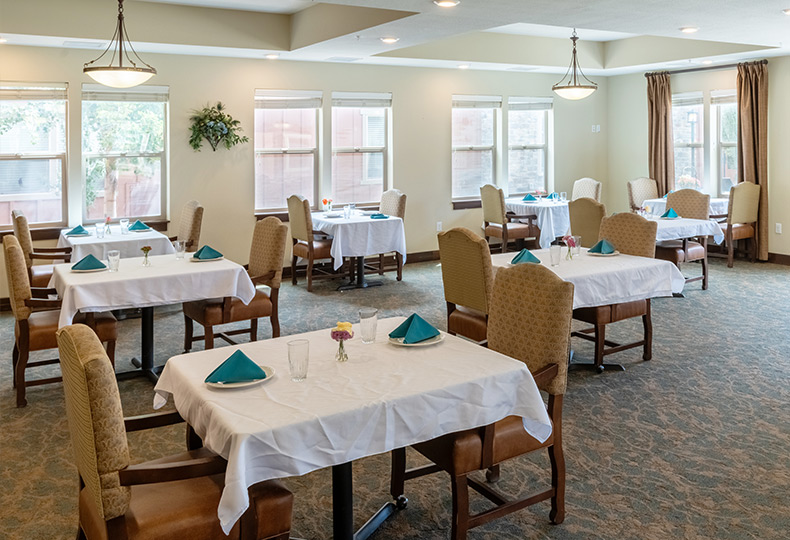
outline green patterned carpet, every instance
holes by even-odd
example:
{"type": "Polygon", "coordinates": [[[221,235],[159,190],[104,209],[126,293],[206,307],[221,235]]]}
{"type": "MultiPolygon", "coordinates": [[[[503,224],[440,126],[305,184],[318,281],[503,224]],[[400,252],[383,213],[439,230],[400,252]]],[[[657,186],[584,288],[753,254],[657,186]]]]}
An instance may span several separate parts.
{"type": "MultiPolygon", "coordinates": [[[[654,360],[644,363],[638,348],[608,358],[623,363],[628,371],[599,375],[580,371],[570,372],[563,423],[567,469],[566,522],[556,527],[549,523],[547,501],[470,532],[469,539],[670,539],[778,539],[790,536],[790,349],[787,300],[790,296],[790,269],[775,265],[738,262],[733,270],[713,260],[710,291],[700,291],[699,282],[690,285],[684,298],[654,300],[654,360]]],[[[0,539],[62,539],[75,537],[77,475],[72,459],[61,384],[28,389],[28,407],[16,410],[11,383],[12,317],[5,313],[0,316],[0,342],[4,352],[0,373],[0,539]]],[[[408,264],[401,284],[389,273],[382,287],[343,293],[335,292],[336,281],[318,282],[313,293],[307,293],[303,281],[297,288],[284,283],[280,303],[283,335],[333,326],[337,320],[355,320],[359,306],[379,306],[383,316],[407,315],[415,311],[444,329],[444,303],[437,263],[408,264]]],[[[449,538],[450,486],[445,474],[408,482],[409,507],[392,518],[373,538],[413,540],[449,538]]],[[[296,496],[293,536],[313,540],[331,539],[331,484],[328,470],[285,481],[296,496]]],[[[359,525],[388,498],[389,456],[377,456],[354,463],[355,509],[359,525]]],[[[130,435],[132,456],[137,462],[183,449],[183,426],[130,435]]],[[[548,461],[544,454],[514,460],[503,467],[502,489],[530,491],[535,482],[546,483],[548,461]]],[[[183,317],[175,306],[156,311],[156,343],[159,362],[182,351],[183,317]]],[[[140,378],[119,383],[126,415],[150,412],[153,386],[140,378]]],[[[119,370],[125,370],[139,347],[139,319],[120,322],[119,370]]],[[[610,327],[613,339],[637,336],[642,324],[628,321],[610,327]]],[[[577,359],[591,360],[593,346],[574,338],[577,359]]],[[[269,325],[263,321],[260,338],[268,337],[269,325]]]]}

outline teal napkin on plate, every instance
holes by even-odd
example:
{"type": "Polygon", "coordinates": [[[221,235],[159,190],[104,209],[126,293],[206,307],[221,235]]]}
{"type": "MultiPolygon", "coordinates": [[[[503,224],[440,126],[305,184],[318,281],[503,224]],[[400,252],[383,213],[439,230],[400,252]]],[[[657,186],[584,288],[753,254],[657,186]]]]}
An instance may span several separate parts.
{"type": "Polygon", "coordinates": [[[546,199],[549,200],[555,200],[559,199],[559,195],[555,192],[553,192],[547,196],[546,199]]]}
{"type": "Polygon", "coordinates": [[[415,313],[408,317],[405,321],[388,335],[392,338],[404,338],[403,343],[408,344],[418,343],[439,335],[439,331],[421,317],[415,313]]]}
{"type": "Polygon", "coordinates": [[[253,381],[266,378],[265,371],[240,350],[236,350],[233,354],[215,369],[206,377],[205,382],[218,383],[233,383],[253,381]]]}
{"type": "Polygon", "coordinates": [[[511,264],[528,263],[533,263],[540,264],[541,262],[535,255],[531,253],[528,249],[524,248],[511,260],[511,264]]]}
{"type": "Polygon", "coordinates": [[[106,265],[99,260],[92,254],[89,254],[72,266],[72,270],[94,270],[106,268],[106,265]]]}
{"type": "Polygon", "coordinates": [[[532,195],[532,194],[528,194],[523,197],[522,201],[533,202],[538,200],[532,195]]]}
{"type": "Polygon", "coordinates": [[[390,216],[380,213],[375,213],[370,216],[372,220],[373,219],[388,219],[390,216]]]}
{"type": "Polygon", "coordinates": [[[666,199],[667,199],[669,193],[673,193],[674,191],[675,190],[671,190],[661,198],[666,199]]]}
{"type": "Polygon", "coordinates": [[[198,259],[205,260],[216,259],[224,256],[221,253],[207,245],[205,245],[193,254],[193,258],[198,259]]]}
{"type": "Polygon", "coordinates": [[[87,230],[81,225],[77,225],[76,227],[66,233],[66,236],[75,235],[84,235],[89,234],[87,230]]]}
{"type": "Polygon", "coordinates": [[[678,218],[679,216],[674,210],[673,208],[670,208],[661,215],[662,218],[678,218]]]}
{"type": "Polygon", "coordinates": [[[601,240],[588,250],[590,253],[594,253],[609,254],[614,253],[615,247],[605,239],[601,240]]]}
{"type": "Polygon", "coordinates": [[[128,230],[133,231],[141,231],[150,229],[150,227],[141,221],[140,220],[136,220],[133,224],[129,226],[128,230]]]}

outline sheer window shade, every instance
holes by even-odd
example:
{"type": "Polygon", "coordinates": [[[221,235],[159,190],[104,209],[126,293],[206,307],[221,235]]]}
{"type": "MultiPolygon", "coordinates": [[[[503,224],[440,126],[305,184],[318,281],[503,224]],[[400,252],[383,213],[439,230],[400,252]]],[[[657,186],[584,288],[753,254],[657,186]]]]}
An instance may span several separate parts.
{"type": "Polygon", "coordinates": [[[316,109],[322,107],[322,91],[316,91],[276,90],[264,90],[256,89],[255,94],[255,109],[316,109]]]}
{"type": "Polygon", "coordinates": [[[0,82],[0,99],[5,100],[67,100],[68,83],[35,83],[13,82],[0,82]]]}

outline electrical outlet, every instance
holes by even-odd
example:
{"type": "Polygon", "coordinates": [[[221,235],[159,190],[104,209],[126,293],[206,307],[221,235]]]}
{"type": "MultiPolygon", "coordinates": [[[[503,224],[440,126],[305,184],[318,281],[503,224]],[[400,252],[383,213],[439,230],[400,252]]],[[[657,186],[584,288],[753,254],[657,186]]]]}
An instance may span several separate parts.
{"type": "Polygon", "coordinates": [[[592,125],[591,133],[592,131],[592,133],[596,133],[596,125],[592,125]]]}
{"type": "Polygon", "coordinates": [[[436,230],[437,232],[441,232],[443,230],[442,227],[442,223],[441,221],[437,221],[436,224],[436,230]]]}
{"type": "Polygon", "coordinates": [[[782,234],[782,223],[777,223],[779,222],[775,223],[775,230],[776,234],[782,234]]]}
{"type": "Polygon", "coordinates": [[[592,133],[599,133],[601,129],[601,126],[599,125],[592,125],[592,133]]]}

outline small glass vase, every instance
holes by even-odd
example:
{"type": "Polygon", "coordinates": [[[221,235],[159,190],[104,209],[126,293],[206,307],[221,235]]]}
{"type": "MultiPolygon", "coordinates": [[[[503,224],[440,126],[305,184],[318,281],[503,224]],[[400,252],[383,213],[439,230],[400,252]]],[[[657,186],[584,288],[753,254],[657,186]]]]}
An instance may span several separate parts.
{"type": "Polygon", "coordinates": [[[325,208],[327,212],[331,212],[332,210],[332,202],[328,202],[325,206],[325,208]]]}
{"type": "Polygon", "coordinates": [[[144,253],[144,258],[142,262],[142,266],[146,267],[150,267],[151,266],[151,262],[150,262],[148,257],[148,253],[144,253]]]}
{"type": "Polygon", "coordinates": [[[572,260],[573,256],[573,251],[572,253],[573,248],[571,246],[567,246],[567,249],[566,260],[572,260]]]}
{"type": "Polygon", "coordinates": [[[346,362],[348,359],[348,355],[345,349],[344,344],[344,340],[339,340],[339,344],[335,359],[338,362],[346,362]]]}

